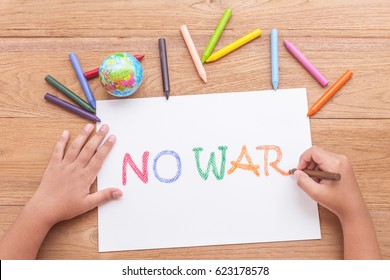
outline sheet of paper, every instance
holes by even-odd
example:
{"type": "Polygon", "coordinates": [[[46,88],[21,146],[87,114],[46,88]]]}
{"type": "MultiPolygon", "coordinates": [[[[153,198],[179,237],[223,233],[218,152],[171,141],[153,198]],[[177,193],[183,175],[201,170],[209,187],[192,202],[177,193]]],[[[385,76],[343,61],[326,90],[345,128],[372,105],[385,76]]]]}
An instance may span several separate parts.
{"type": "Polygon", "coordinates": [[[110,251],[211,245],[313,239],[321,238],[317,204],[298,187],[293,176],[286,175],[286,171],[296,166],[302,152],[311,146],[310,124],[306,114],[308,109],[306,89],[287,89],[275,91],[240,92],[183,96],[171,96],[168,101],[163,97],[97,101],[97,115],[110,126],[110,133],[117,135],[117,142],[104,164],[98,176],[98,190],[115,186],[123,190],[123,197],[99,207],[98,214],[99,251],[110,251]]]}

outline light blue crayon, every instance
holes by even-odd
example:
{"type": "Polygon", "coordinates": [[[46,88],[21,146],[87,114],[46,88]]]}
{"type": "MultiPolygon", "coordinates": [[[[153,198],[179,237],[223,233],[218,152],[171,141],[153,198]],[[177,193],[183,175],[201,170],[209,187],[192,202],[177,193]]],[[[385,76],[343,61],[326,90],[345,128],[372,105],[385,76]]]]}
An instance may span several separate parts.
{"type": "Polygon", "coordinates": [[[271,44],[271,57],[272,77],[272,84],[275,91],[277,90],[278,85],[279,81],[279,77],[278,54],[278,33],[277,29],[272,29],[270,34],[271,40],[270,38],[271,44]]]}
{"type": "Polygon", "coordinates": [[[88,101],[93,108],[96,109],[96,102],[93,94],[85,77],[82,69],[78,59],[75,53],[70,53],[69,56],[70,60],[78,78],[82,88],[88,101]]]}

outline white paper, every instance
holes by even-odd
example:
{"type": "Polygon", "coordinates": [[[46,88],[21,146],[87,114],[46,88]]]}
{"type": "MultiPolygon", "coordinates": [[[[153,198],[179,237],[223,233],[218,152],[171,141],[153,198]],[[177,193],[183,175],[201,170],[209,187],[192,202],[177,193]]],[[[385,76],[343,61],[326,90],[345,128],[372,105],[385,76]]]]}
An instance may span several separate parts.
{"type": "Polygon", "coordinates": [[[257,147],[268,145],[279,148],[283,156],[276,166],[285,172],[297,166],[300,154],[311,146],[311,139],[309,118],[305,116],[308,111],[306,89],[288,89],[289,90],[224,93],[183,96],[171,96],[168,101],[163,97],[97,101],[97,114],[103,122],[110,126],[110,134],[117,135],[117,142],[105,162],[98,176],[98,190],[113,186],[121,188],[124,194],[122,198],[99,207],[98,216],[99,240],[99,251],[109,251],[179,247],[311,239],[321,238],[317,204],[298,187],[293,176],[284,176],[269,164],[277,159],[277,148],[268,150],[268,177],[265,173],[265,151],[257,147]],[[197,168],[194,148],[204,148],[198,152],[200,169],[205,173],[212,151],[215,155],[218,179],[213,173],[211,168],[207,179],[202,178],[197,168]],[[244,144],[252,163],[252,170],[245,170],[241,167],[250,164],[245,156],[239,160],[244,144]],[[138,170],[139,176],[128,163],[123,170],[123,161],[128,153],[138,170]],[[222,152],[225,148],[225,170],[221,175],[222,152]],[[142,167],[144,152],[149,152],[147,166],[142,167]],[[231,161],[243,164],[228,174],[233,165],[231,161]],[[122,180],[126,170],[126,185],[122,180]],[[146,167],[149,175],[146,180],[146,167]]]}

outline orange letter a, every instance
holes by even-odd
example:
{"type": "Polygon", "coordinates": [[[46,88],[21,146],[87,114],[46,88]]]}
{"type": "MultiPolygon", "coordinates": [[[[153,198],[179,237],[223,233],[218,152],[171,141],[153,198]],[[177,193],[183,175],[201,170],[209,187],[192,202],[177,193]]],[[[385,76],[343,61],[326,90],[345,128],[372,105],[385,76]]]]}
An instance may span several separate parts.
{"type": "Polygon", "coordinates": [[[246,145],[245,144],[242,148],[242,150],[237,160],[238,161],[231,161],[232,166],[227,172],[227,174],[231,174],[232,173],[238,168],[245,169],[243,170],[248,170],[252,171],[255,175],[259,177],[260,175],[258,171],[259,165],[254,165],[247,151],[246,145]],[[248,164],[242,164],[240,163],[244,156],[245,156],[246,160],[247,160],[248,164]]]}

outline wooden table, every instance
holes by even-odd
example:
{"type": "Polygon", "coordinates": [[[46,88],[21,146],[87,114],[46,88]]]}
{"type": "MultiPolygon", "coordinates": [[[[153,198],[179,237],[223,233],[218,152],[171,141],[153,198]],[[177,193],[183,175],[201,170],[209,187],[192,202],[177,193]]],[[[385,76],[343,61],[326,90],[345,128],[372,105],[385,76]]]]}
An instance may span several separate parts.
{"type": "MultiPolygon", "coordinates": [[[[122,51],[146,54],[142,62],[145,73],[144,82],[133,98],[163,96],[157,40],[162,36],[167,39],[171,95],[175,96],[199,93],[264,90],[271,89],[270,72],[270,29],[279,29],[280,61],[280,88],[307,87],[310,105],[325,91],[288,52],[282,45],[282,39],[290,39],[332,83],[349,68],[355,75],[320,112],[311,118],[312,143],[349,156],[374,221],[384,258],[390,259],[390,148],[390,4],[388,0],[272,1],[212,1],[208,6],[204,0],[172,1],[156,1],[44,0],[36,1],[0,0],[0,123],[1,127],[0,148],[0,236],[4,234],[38,186],[54,145],[63,129],[68,129],[74,137],[87,122],[42,100],[45,92],[61,95],[44,81],[45,74],[51,74],[83,97],[82,91],[68,58],[68,53],[76,52],[85,70],[98,67],[103,58],[112,53],[122,51]],[[229,7],[233,10],[233,14],[216,48],[220,48],[256,28],[262,28],[262,36],[219,61],[205,65],[209,82],[205,85],[198,77],[179,30],[180,25],[187,24],[200,55],[224,10],[229,7]]],[[[249,244],[103,253],[97,252],[97,209],[72,220],[59,223],[49,233],[38,256],[41,259],[342,259],[342,232],[337,216],[320,206],[322,240],[249,244]]],[[[111,99],[96,79],[89,83],[97,99],[111,99]]]]}

